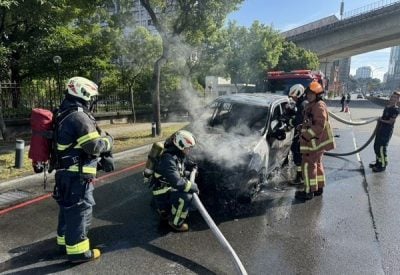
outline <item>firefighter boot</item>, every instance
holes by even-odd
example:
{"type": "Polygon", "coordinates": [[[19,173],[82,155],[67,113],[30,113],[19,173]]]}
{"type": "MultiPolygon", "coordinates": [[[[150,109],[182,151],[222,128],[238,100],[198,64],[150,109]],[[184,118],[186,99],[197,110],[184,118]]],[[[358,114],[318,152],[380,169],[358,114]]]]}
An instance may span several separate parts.
{"type": "Polygon", "coordinates": [[[323,193],[323,188],[319,188],[318,190],[313,192],[314,194],[314,196],[321,196],[323,193]]]}
{"type": "Polygon", "coordinates": [[[372,168],[376,166],[376,162],[372,162],[369,164],[369,168],[372,168]]]}
{"type": "Polygon", "coordinates": [[[295,198],[299,200],[304,200],[302,201],[310,200],[314,198],[314,192],[311,192],[307,193],[304,191],[296,191],[295,194],[295,198]]]}
{"type": "Polygon", "coordinates": [[[160,221],[163,222],[167,221],[169,218],[169,211],[160,209],[157,209],[157,213],[159,214],[160,221]]]}
{"type": "Polygon", "coordinates": [[[378,166],[380,165],[374,165],[376,166],[372,167],[372,171],[376,173],[378,172],[382,172],[386,170],[386,167],[378,166]]]}
{"type": "Polygon", "coordinates": [[[179,226],[180,225],[174,225],[174,224],[170,219],[168,223],[169,225],[174,231],[181,232],[185,232],[189,230],[189,227],[187,223],[183,223],[179,226]]]}
{"type": "Polygon", "coordinates": [[[57,248],[58,254],[63,255],[67,254],[66,253],[66,249],[65,245],[61,245],[57,244],[57,248]]]}
{"type": "Polygon", "coordinates": [[[99,249],[93,249],[85,252],[85,253],[73,255],[68,255],[68,258],[71,263],[81,263],[91,261],[96,259],[100,257],[101,253],[99,249]]]}
{"type": "Polygon", "coordinates": [[[296,175],[295,179],[290,183],[293,185],[301,185],[303,182],[302,172],[297,172],[296,175]]]}

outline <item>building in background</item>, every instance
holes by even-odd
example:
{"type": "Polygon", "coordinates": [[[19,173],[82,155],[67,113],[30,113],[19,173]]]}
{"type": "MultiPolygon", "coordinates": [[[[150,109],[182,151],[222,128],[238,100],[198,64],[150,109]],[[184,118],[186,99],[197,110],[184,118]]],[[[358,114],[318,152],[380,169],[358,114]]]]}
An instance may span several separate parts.
{"type": "Polygon", "coordinates": [[[232,84],[230,79],[216,76],[206,76],[205,81],[206,85],[205,92],[205,97],[209,98],[213,98],[224,95],[229,94],[248,92],[254,92],[255,88],[255,84],[232,84]]]}
{"type": "Polygon", "coordinates": [[[386,89],[392,90],[397,89],[400,87],[400,46],[396,46],[391,48],[391,50],[389,62],[389,66],[387,74],[386,89]]]}
{"type": "Polygon", "coordinates": [[[369,66],[365,66],[357,68],[355,78],[358,79],[362,79],[371,78],[372,76],[372,68],[369,66]]]}
{"type": "MultiPolygon", "coordinates": [[[[134,29],[136,27],[140,27],[138,26],[144,27],[149,30],[152,34],[158,34],[158,33],[147,11],[143,6],[140,1],[141,0],[131,0],[132,2],[131,14],[132,16],[132,26],[127,27],[124,29],[124,33],[126,36],[130,34],[134,29]]],[[[119,14],[121,9],[119,1],[112,0],[114,1],[111,2],[113,2],[108,11],[112,14],[119,14]]]]}
{"type": "Polygon", "coordinates": [[[386,73],[384,73],[383,79],[382,83],[387,83],[388,75],[387,71],[386,73]]]}
{"type": "Polygon", "coordinates": [[[342,86],[342,92],[343,92],[347,93],[349,89],[348,90],[350,72],[351,64],[351,59],[349,56],[348,58],[344,58],[339,60],[339,64],[338,79],[342,86]]]}

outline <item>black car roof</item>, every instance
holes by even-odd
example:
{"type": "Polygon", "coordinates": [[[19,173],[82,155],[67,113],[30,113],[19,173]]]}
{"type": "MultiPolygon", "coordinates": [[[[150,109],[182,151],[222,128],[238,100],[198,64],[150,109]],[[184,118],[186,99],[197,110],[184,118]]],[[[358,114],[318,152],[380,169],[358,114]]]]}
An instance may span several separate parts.
{"type": "Polygon", "coordinates": [[[223,102],[236,103],[250,105],[265,107],[270,107],[272,104],[287,98],[287,96],[271,94],[269,93],[237,93],[239,94],[234,94],[221,96],[214,100],[218,102],[223,102]]]}

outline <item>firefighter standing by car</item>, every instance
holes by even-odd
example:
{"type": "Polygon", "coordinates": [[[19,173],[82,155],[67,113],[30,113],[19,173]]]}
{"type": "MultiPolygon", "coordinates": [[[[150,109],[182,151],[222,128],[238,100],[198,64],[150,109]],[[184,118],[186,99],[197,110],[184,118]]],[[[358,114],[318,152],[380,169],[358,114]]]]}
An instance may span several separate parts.
{"type": "Polygon", "coordinates": [[[328,118],[328,112],[327,107],[322,97],[324,91],[322,86],[317,82],[313,81],[305,91],[308,103],[304,111],[304,118],[301,129],[300,138],[300,150],[302,154],[302,168],[304,183],[304,191],[296,191],[295,198],[302,200],[309,200],[316,196],[322,195],[325,184],[325,177],[322,159],[324,152],[334,149],[335,145],[331,127],[328,118]]]}
{"type": "Polygon", "coordinates": [[[96,175],[99,155],[105,154],[100,163],[107,165],[109,170],[114,168],[110,152],[113,144],[113,139],[110,135],[102,136],[94,118],[90,113],[90,104],[92,97],[98,95],[98,87],[94,82],[82,77],[73,77],[68,81],[66,95],[57,112],[55,122],[56,126],[55,140],[57,148],[56,153],[56,163],[55,185],[53,197],[59,205],[59,212],[57,234],[57,243],[60,249],[67,253],[68,260],[74,263],[88,261],[98,258],[101,254],[99,249],[90,249],[90,244],[87,235],[92,217],[92,208],[95,204],[93,193],[94,188],[92,182],[96,175]]]}
{"type": "Polygon", "coordinates": [[[293,157],[293,161],[296,166],[296,177],[292,184],[301,184],[303,179],[301,165],[302,159],[300,151],[300,131],[301,125],[303,121],[303,112],[307,102],[305,98],[304,90],[304,86],[300,84],[294,84],[290,89],[288,96],[295,102],[294,106],[289,109],[291,109],[290,113],[291,113],[289,121],[289,126],[294,128],[295,130],[294,136],[292,140],[291,150],[293,157]]]}
{"type": "Polygon", "coordinates": [[[182,232],[188,231],[189,227],[185,220],[187,217],[192,198],[192,193],[198,193],[199,190],[196,184],[187,179],[188,175],[186,168],[193,168],[193,164],[189,167],[185,157],[196,143],[194,136],[190,132],[183,130],[179,130],[170,137],[164,144],[164,150],[159,160],[155,165],[154,170],[154,175],[151,181],[155,203],[161,219],[168,219],[168,223],[175,231],[182,232]]]}
{"type": "Polygon", "coordinates": [[[394,126],[396,119],[399,114],[399,110],[400,90],[392,94],[387,105],[383,110],[383,114],[379,120],[377,126],[375,139],[374,144],[374,151],[376,155],[376,162],[369,165],[373,172],[384,172],[388,163],[387,152],[387,147],[393,133],[394,126]]]}

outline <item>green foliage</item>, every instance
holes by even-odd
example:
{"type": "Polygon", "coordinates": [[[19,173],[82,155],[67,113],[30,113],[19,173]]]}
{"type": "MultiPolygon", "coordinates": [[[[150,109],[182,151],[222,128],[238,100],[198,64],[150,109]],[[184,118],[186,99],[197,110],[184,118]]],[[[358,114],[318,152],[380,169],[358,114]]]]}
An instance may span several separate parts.
{"type": "MultiPolygon", "coordinates": [[[[170,1],[152,0],[140,0],[141,4],[145,7],[149,14],[155,27],[159,33],[162,39],[162,55],[156,62],[153,73],[153,81],[157,81],[159,71],[157,67],[161,67],[165,64],[167,60],[174,60],[177,68],[181,68],[182,62],[186,63],[186,72],[182,73],[188,77],[193,70],[194,64],[191,58],[193,51],[199,47],[222,26],[228,13],[236,9],[243,0],[207,0],[199,1],[195,0],[181,1],[174,0],[170,1]]],[[[153,82],[151,85],[155,93],[159,95],[158,84],[153,82]]],[[[158,105],[159,101],[154,103],[158,105]]]]}
{"type": "Polygon", "coordinates": [[[120,29],[116,27],[112,28],[109,26],[116,26],[106,8],[109,1],[91,0],[39,1],[33,0],[31,1],[16,1],[3,8],[0,17],[0,22],[4,22],[0,27],[2,45],[8,49],[10,53],[7,57],[12,80],[19,82],[26,78],[43,78],[57,75],[56,65],[52,61],[54,54],[62,57],[60,68],[62,74],[68,77],[72,75],[80,75],[93,78],[99,70],[103,72],[113,68],[109,66],[113,51],[113,42],[120,33],[120,29]]]}
{"type": "Polygon", "coordinates": [[[234,83],[242,83],[261,84],[264,78],[266,70],[275,66],[278,62],[278,58],[282,51],[282,39],[277,31],[273,30],[271,27],[261,24],[256,20],[249,29],[237,26],[234,22],[229,24],[227,28],[227,40],[228,44],[227,49],[228,54],[227,55],[226,70],[234,83]]]}
{"type": "Polygon", "coordinates": [[[129,35],[120,41],[117,46],[119,58],[117,62],[117,66],[120,72],[122,82],[130,86],[134,86],[141,74],[147,74],[152,70],[154,63],[161,54],[162,49],[161,46],[161,40],[159,36],[152,35],[145,27],[137,27],[129,35]]]}
{"type": "Polygon", "coordinates": [[[0,79],[7,79],[8,75],[8,59],[7,57],[10,53],[9,49],[5,47],[4,47],[2,43],[0,43],[0,79]]]}
{"type": "Polygon", "coordinates": [[[319,66],[319,61],[317,55],[309,51],[302,48],[298,47],[292,42],[285,41],[283,44],[282,54],[279,59],[279,63],[276,65],[275,70],[289,71],[299,69],[309,69],[316,70],[319,66]]]}

